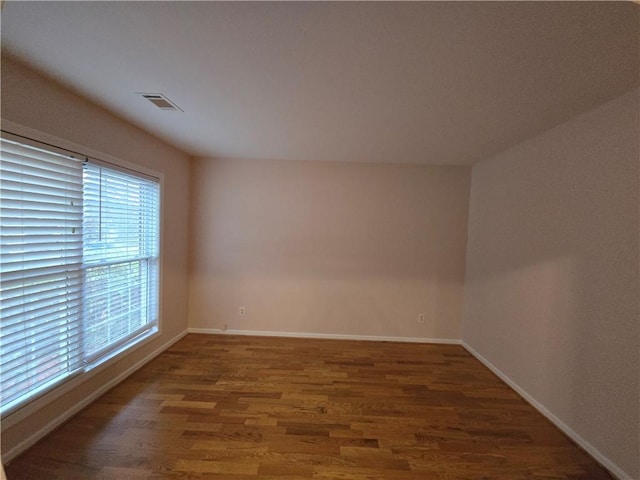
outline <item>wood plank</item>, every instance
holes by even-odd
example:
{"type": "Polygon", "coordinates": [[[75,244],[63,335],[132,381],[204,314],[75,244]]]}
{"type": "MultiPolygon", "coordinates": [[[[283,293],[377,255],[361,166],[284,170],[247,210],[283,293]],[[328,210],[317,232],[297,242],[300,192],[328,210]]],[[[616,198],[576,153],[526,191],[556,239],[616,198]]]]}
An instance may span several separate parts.
{"type": "Polygon", "coordinates": [[[128,479],[194,478],[261,479],[430,480],[487,478],[513,480],[542,478],[605,480],[613,477],[460,346],[265,337],[189,335],[110,391],[8,465],[8,479],[128,479]]]}

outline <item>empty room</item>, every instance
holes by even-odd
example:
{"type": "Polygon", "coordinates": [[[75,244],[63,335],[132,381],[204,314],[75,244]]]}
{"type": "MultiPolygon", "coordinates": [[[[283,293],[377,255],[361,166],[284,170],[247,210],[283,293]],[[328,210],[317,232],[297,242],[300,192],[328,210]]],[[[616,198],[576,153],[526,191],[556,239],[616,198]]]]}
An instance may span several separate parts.
{"type": "Polygon", "coordinates": [[[264,479],[419,480],[640,479],[640,5],[636,2],[404,2],[16,1],[1,1],[0,325],[1,459],[6,479],[264,479]]]}

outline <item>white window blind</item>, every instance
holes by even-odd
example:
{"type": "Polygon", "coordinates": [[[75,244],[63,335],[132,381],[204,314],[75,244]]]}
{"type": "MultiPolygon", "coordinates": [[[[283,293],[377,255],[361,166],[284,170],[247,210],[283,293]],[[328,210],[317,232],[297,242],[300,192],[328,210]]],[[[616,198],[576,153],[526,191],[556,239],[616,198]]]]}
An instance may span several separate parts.
{"type": "Polygon", "coordinates": [[[125,342],[156,325],[158,310],[158,288],[159,186],[156,180],[133,175],[100,165],[88,164],[84,167],[83,259],[84,275],[84,351],[88,362],[118,347],[125,342]]]}
{"type": "Polygon", "coordinates": [[[34,395],[76,372],[81,366],[81,333],[80,322],[82,279],[80,267],[82,260],[82,163],[75,158],[2,139],[2,160],[0,178],[0,347],[2,406],[4,411],[27,396],[34,395]]]}
{"type": "Polygon", "coordinates": [[[88,369],[158,328],[160,187],[158,179],[100,162],[74,158],[80,156],[36,142],[15,140],[13,136],[1,142],[0,185],[0,364],[1,411],[3,415],[12,411],[67,379],[88,369]]]}

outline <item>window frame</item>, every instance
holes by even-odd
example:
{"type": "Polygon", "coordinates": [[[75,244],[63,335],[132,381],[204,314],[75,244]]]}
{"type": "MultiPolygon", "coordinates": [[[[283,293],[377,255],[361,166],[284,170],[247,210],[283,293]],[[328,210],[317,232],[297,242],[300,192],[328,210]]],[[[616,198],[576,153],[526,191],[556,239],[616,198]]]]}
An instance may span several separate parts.
{"type": "Polygon", "coordinates": [[[0,134],[3,138],[64,154],[88,158],[91,162],[135,175],[157,180],[159,188],[158,263],[158,308],[156,327],[126,342],[109,353],[86,364],[82,370],[54,384],[46,391],[9,410],[2,414],[2,430],[10,428],[67,393],[79,387],[102,371],[160,337],[163,331],[163,310],[162,306],[163,278],[163,251],[164,173],[119,158],[35,129],[2,119],[0,134]]]}

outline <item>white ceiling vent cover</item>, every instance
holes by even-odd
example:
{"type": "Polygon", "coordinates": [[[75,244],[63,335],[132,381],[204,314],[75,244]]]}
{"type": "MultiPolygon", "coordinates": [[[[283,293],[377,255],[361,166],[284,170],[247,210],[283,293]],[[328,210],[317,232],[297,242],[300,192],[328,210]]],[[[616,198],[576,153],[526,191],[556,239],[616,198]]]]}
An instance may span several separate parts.
{"type": "Polygon", "coordinates": [[[170,100],[162,93],[150,93],[138,92],[142,97],[149,101],[162,110],[171,111],[184,111],[170,100]]]}

